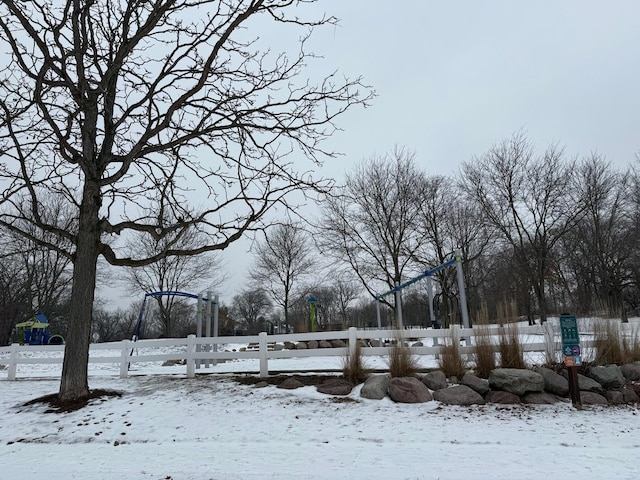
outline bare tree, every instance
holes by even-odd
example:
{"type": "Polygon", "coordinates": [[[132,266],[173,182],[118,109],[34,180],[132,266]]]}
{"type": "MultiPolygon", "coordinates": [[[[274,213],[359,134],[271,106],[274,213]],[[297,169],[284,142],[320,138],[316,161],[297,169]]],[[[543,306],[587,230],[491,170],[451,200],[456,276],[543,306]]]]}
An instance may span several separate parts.
{"type": "MultiPolygon", "coordinates": [[[[188,291],[194,289],[199,292],[205,288],[209,291],[216,291],[221,287],[227,276],[223,269],[222,261],[217,252],[206,252],[197,256],[177,256],[165,257],[151,264],[140,267],[132,267],[126,269],[125,281],[127,285],[142,294],[151,292],[164,291],[188,291]]],[[[145,256],[150,257],[169,248],[184,250],[194,249],[206,242],[204,235],[199,232],[194,230],[186,232],[176,242],[170,242],[167,238],[155,239],[142,235],[135,235],[129,247],[133,251],[141,251],[145,256]]],[[[162,335],[166,337],[182,336],[174,327],[175,320],[174,308],[182,311],[181,303],[184,299],[172,295],[154,296],[159,311],[162,328],[162,335]]]]}
{"type": "MultiPolygon", "coordinates": [[[[564,160],[563,151],[556,146],[550,146],[542,156],[536,157],[532,145],[523,133],[516,133],[511,138],[496,145],[480,158],[464,163],[462,185],[470,197],[478,203],[488,224],[496,230],[500,239],[512,249],[517,262],[514,267],[525,274],[530,287],[534,292],[541,321],[547,321],[547,280],[553,259],[552,254],[560,239],[574,227],[582,211],[582,206],[575,190],[575,162],[564,160]]],[[[532,312],[528,311],[531,322],[532,312]]]]}
{"type": "Polygon", "coordinates": [[[261,320],[268,316],[272,308],[272,304],[268,297],[267,293],[263,290],[259,289],[247,289],[236,295],[234,297],[231,311],[238,321],[240,321],[249,335],[253,335],[259,333],[263,327],[261,320]]]}
{"type": "Polygon", "coordinates": [[[283,308],[286,332],[289,332],[290,320],[289,316],[294,290],[300,280],[310,273],[314,264],[311,249],[312,242],[307,234],[300,226],[290,223],[273,226],[267,233],[263,242],[258,242],[255,248],[255,261],[251,271],[252,279],[256,287],[269,293],[275,304],[283,308]]]}
{"type": "Polygon", "coordinates": [[[249,230],[260,228],[266,213],[278,205],[286,207],[290,191],[324,191],[330,184],[296,168],[289,159],[293,155],[309,159],[314,165],[335,154],[322,148],[322,141],[335,130],[335,119],[351,106],[366,104],[372,93],[365,87],[364,96],[357,93],[363,84],[334,74],[315,80],[303,78],[306,66],[318,57],[306,51],[306,41],[316,27],[337,24],[334,17],[305,20],[305,1],[275,0],[175,0],[137,1],[109,0],[52,2],[48,0],[3,0],[0,4],[0,46],[11,54],[1,58],[0,81],[0,182],[4,188],[0,203],[0,224],[43,244],[73,260],[71,315],[59,394],[61,402],[89,397],[87,370],[90,333],[98,257],[118,266],[144,266],[169,256],[192,255],[223,249],[249,230]],[[155,239],[167,239],[167,248],[150,256],[129,256],[119,240],[129,232],[139,232],[155,239]],[[43,200],[52,196],[61,198],[74,212],[75,224],[67,225],[45,220],[42,214],[43,200]],[[276,27],[281,36],[300,46],[296,53],[275,52],[253,31],[276,27]],[[175,246],[192,229],[204,233],[208,241],[185,251],[175,246]],[[22,219],[59,239],[51,243],[20,228],[15,219],[22,219]],[[71,245],[62,248],[60,238],[71,245]]]}
{"type": "Polygon", "coordinates": [[[351,173],[347,175],[345,184],[337,195],[331,197],[327,200],[320,226],[319,242],[324,253],[333,257],[337,263],[347,263],[372,297],[380,293],[380,288],[389,289],[402,282],[404,274],[410,269],[417,251],[423,245],[424,239],[418,228],[421,211],[419,206],[422,199],[423,174],[415,164],[414,154],[397,146],[393,151],[381,157],[374,157],[362,163],[351,173]]]}

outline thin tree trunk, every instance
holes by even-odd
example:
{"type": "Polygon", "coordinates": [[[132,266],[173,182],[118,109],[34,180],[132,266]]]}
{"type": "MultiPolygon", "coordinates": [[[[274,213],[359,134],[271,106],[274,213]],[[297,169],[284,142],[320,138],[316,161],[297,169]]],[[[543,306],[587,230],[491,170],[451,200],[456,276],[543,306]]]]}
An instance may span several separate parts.
{"type": "Polygon", "coordinates": [[[83,399],[89,397],[88,376],[88,363],[92,316],[92,309],[94,300],[98,251],[98,244],[100,233],[98,229],[98,214],[100,206],[100,195],[99,186],[95,183],[87,182],[84,188],[79,220],[76,257],[74,263],[70,314],[59,394],[59,400],[63,402],[83,399]]]}

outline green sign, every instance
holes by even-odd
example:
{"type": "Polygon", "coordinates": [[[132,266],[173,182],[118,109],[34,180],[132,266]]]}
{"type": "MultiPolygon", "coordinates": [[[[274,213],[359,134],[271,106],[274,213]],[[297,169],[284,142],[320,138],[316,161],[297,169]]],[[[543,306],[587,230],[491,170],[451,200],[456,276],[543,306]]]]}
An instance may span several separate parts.
{"type": "Polygon", "coordinates": [[[578,346],[579,344],[579,338],[577,322],[575,315],[560,315],[560,325],[563,348],[567,347],[578,346]]]}

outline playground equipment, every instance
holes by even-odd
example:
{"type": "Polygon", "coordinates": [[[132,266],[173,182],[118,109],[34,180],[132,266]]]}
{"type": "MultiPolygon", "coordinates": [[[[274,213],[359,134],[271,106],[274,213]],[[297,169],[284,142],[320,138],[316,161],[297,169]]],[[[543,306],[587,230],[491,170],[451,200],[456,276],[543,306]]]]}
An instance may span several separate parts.
{"type": "Polygon", "coordinates": [[[52,335],[49,330],[49,323],[47,318],[43,313],[39,313],[34,316],[32,320],[16,324],[16,330],[18,338],[18,342],[23,345],[60,345],[64,344],[64,338],[60,335],[52,335]]]}
{"type": "Polygon", "coordinates": [[[433,307],[433,295],[431,277],[436,273],[455,264],[457,272],[457,278],[460,300],[460,307],[462,319],[462,323],[465,328],[469,327],[469,321],[464,282],[464,277],[462,267],[462,255],[458,250],[452,259],[432,269],[428,270],[404,283],[397,285],[391,290],[376,296],[376,308],[378,327],[381,330],[381,322],[380,305],[382,298],[388,295],[395,294],[396,315],[397,327],[401,331],[403,328],[401,298],[403,289],[408,287],[421,280],[426,278],[428,290],[430,321],[435,329],[438,324],[435,318],[433,307]]]}
{"type": "MultiPolygon", "coordinates": [[[[136,343],[139,338],[145,311],[147,298],[151,297],[168,296],[176,296],[197,299],[198,303],[196,321],[196,337],[203,337],[203,315],[205,318],[205,337],[212,337],[212,317],[213,319],[213,336],[217,338],[219,330],[219,311],[218,307],[219,301],[218,295],[212,296],[212,292],[207,292],[207,297],[204,297],[202,292],[198,295],[179,291],[159,291],[145,294],[141,307],[132,341],[136,343]]],[[[217,344],[209,345],[202,345],[198,344],[196,348],[198,352],[203,348],[207,351],[217,351],[217,344]]],[[[196,361],[196,368],[200,368],[200,361],[196,361]]],[[[205,366],[209,367],[209,360],[205,360],[205,366]]],[[[217,361],[213,359],[213,365],[216,365],[217,361]]]]}

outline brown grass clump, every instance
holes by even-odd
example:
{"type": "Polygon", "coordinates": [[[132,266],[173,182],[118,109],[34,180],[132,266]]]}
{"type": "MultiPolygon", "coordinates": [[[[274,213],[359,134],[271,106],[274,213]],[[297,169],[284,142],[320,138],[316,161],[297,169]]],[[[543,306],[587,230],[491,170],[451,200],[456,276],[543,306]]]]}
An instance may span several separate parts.
{"type": "Polygon", "coordinates": [[[447,377],[455,376],[461,378],[464,374],[467,368],[467,365],[460,352],[460,340],[452,333],[448,342],[441,347],[441,352],[438,358],[439,369],[444,372],[447,377]]]}
{"type": "Polygon", "coordinates": [[[499,350],[502,368],[517,368],[522,369],[526,368],[526,364],[524,360],[524,351],[521,343],[518,326],[514,324],[505,325],[500,327],[499,350]]]}
{"type": "Polygon", "coordinates": [[[624,356],[627,362],[629,363],[637,361],[640,361],[640,329],[636,328],[631,332],[631,338],[624,338],[623,343],[624,356]]]}
{"type": "Polygon", "coordinates": [[[595,354],[594,363],[597,365],[605,365],[614,364],[619,365],[623,364],[625,359],[624,350],[620,328],[618,322],[612,321],[597,321],[593,323],[594,346],[595,354]]]}
{"type": "Polygon", "coordinates": [[[489,329],[486,325],[474,325],[475,336],[474,334],[475,347],[474,358],[476,366],[475,371],[476,375],[483,378],[488,378],[489,374],[496,368],[496,361],[493,344],[489,329]]]}
{"type": "Polygon", "coordinates": [[[390,347],[389,354],[389,368],[391,377],[409,377],[415,375],[419,368],[417,359],[411,353],[409,347],[405,346],[402,338],[396,338],[395,343],[390,347]]]}
{"type": "Polygon", "coordinates": [[[349,347],[343,359],[343,369],[342,369],[344,378],[356,385],[365,381],[369,373],[362,354],[360,343],[356,342],[355,351],[352,356],[351,351],[349,347]]]}

